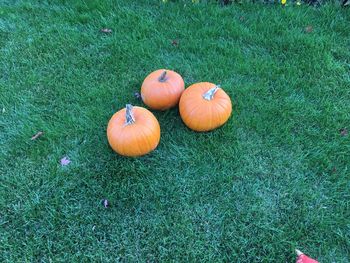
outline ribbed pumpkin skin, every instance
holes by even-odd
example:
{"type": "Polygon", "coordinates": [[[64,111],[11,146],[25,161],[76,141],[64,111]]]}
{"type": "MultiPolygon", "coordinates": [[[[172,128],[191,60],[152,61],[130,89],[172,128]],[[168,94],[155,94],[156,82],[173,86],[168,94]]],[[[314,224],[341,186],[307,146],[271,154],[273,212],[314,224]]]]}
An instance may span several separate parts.
{"type": "Polygon", "coordinates": [[[147,76],[143,82],[141,89],[141,96],[143,101],[146,105],[152,109],[157,110],[165,110],[173,107],[177,105],[184,89],[184,82],[181,76],[177,73],[170,70],[160,69],[153,72],[147,76]],[[164,71],[166,71],[166,78],[164,82],[161,82],[159,79],[164,71]]]}
{"type": "Polygon", "coordinates": [[[123,156],[135,157],[144,155],[155,149],[159,143],[160,139],[160,126],[157,120],[153,114],[145,108],[134,106],[132,110],[135,119],[135,123],[129,125],[125,125],[126,115],[126,109],[124,108],[113,115],[108,124],[107,131],[107,135],[108,141],[113,150],[123,156]]]}
{"type": "Polygon", "coordinates": [[[203,94],[204,94],[217,85],[207,82],[200,82],[192,85],[185,90],[182,95],[179,104],[179,109],[181,117],[184,122],[190,129],[201,132],[208,131],[212,130],[221,126],[228,120],[231,114],[232,110],[232,104],[229,96],[220,88],[214,95],[213,99],[209,101],[203,98],[203,94]]]}

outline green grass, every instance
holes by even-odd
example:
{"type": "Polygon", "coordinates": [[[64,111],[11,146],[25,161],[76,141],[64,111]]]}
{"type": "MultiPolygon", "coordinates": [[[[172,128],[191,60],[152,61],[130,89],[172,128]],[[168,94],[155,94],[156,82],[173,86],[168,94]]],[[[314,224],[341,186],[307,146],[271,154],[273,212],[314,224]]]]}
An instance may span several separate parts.
{"type": "Polygon", "coordinates": [[[326,5],[320,8],[289,6],[283,9],[278,5],[232,5],[223,9],[216,5],[173,3],[163,4],[159,1],[19,1],[5,0],[0,3],[0,233],[0,262],[169,262],[294,262],[294,248],[298,248],[323,262],[350,262],[350,136],[341,136],[339,129],[350,128],[350,11],[334,5],[326,5]],[[106,140],[106,125],[112,114],[128,103],[144,105],[133,96],[148,73],[159,68],[173,69],[183,75],[186,86],[199,81],[210,81],[221,85],[231,97],[234,105],[233,116],[224,127],[209,133],[195,133],[186,128],[181,120],[177,109],[155,113],[161,125],[162,133],[160,145],[153,153],[141,158],[123,158],[112,152],[106,140]],[[66,155],[72,160],[70,165],[61,168],[59,160],[66,155]],[[104,197],[110,201],[112,207],[105,209],[100,202],[104,197]],[[45,134],[35,141],[29,140],[39,130],[45,134]],[[99,33],[100,28],[112,28],[112,34],[99,33]],[[314,28],[312,32],[304,32],[308,24],[314,28]],[[172,39],[178,39],[179,46],[171,45],[172,39]]]}

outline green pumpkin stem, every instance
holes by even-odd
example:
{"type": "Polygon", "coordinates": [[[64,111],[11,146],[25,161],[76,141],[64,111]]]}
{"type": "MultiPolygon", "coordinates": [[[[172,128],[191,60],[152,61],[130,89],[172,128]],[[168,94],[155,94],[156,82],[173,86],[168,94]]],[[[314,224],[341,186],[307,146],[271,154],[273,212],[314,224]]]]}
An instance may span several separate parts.
{"type": "Polygon", "coordinates": [[[160,82],[165,82],[167,79],[166,73],[167,74],[166,70],[164,70],[158,79],[160,82]]]}
{"type": "Polygon", "coordinates": [[[203,97],[204,99],[209,101],[212,100],[215,94],[220,87],[221,86],[217,85],[213,88],[212,88],[205,93],[204,92],[203,97]]]}
{"type": "Polygon", "coordinates": [[[135,123],[135,119],[132,111],[133,107],[131,104],[126,104],[126,116],[125,125],[130,125],[134,123],[135,123]]]}

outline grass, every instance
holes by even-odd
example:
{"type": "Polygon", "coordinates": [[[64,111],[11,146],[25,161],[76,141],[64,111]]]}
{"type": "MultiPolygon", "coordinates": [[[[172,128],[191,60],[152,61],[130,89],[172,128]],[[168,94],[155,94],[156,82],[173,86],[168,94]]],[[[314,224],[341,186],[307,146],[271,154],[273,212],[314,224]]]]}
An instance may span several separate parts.
{"type": "Polygon", "coordinates": [[[350,129],[350,15],[349,11],[334,5],[326,5],[319,8],[270,5],[233,5],[223,8],[213,5],[151,1],[20,1],[4,0],[0,5],[0,148],[0,262],[104,262],[113,261],[136,262],[293,262],[295,247],[324,262],[349,262],[350,254],[350,135],[340,135],[340,129],[350,129]],[[224,127],[209,133],[195,133],[184,127],[177,109],[155,113],[162,130],[161,143],[155,151],[143,158],[123,158],[112,152],[106,140],[106,125],[112,114],[128,103],[144,105],[133,96],[148,73],[159,68],[170,68],[182,74],[187,86],[197,81],[208,81],[220,84],[232,98],[234,109],[233,116],[224,127]],[[67,155],[73,162],[62,168],[58,160],[67,155]],[[45,134],[33,142],[30,137],[41,130],[45,134]],[[112,205],[106,209],[100,203],[105,197],[112,205]],[[110,35],[98,32],[103,27],[114,31],[110,35]],[[311,32],[304,31],[307,26],[312,26],[311,32]],[[171,45],[175,38],[179,45],[171,45]]]}

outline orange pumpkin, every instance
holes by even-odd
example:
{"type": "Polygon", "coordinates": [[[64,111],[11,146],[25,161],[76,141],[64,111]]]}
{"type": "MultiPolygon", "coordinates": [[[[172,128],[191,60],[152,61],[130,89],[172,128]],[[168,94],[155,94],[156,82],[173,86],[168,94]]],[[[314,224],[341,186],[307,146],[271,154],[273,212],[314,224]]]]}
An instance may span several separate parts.
{"type": "Polygon", "coordinates": [[[147,76],[143,82],[141,89],[141,96],[144,103],[151,108],[157,110],[164,110],[168,109],[177,105],[184,89],[184,82],[181,76],[177,73],[170,70],[160,69],[153,72],[147,76]]]}
{"type": "Polygon", "coordinates": [[[120,154],[120,155],[132,157],[144,155],[150,152],[156,148],[160,140],[160,126],[155,116],[151,112],[144,108],[127,104],[126,108],[122,109],[113,115],[108,124],[107,131],[107,135],[108,141],[113,150],[120,154]]]}
{"type": "Polygon", "coordinates": [[[214,84],[207,82],[200,82],[192,85],[185,90],[182,95],[179,104],[180,115],[185,124],[191,129],[197,131],[209,131],[221,126],[229,119],[232,111],[232,106],[230,98],[223,90],[214,84]]]}

